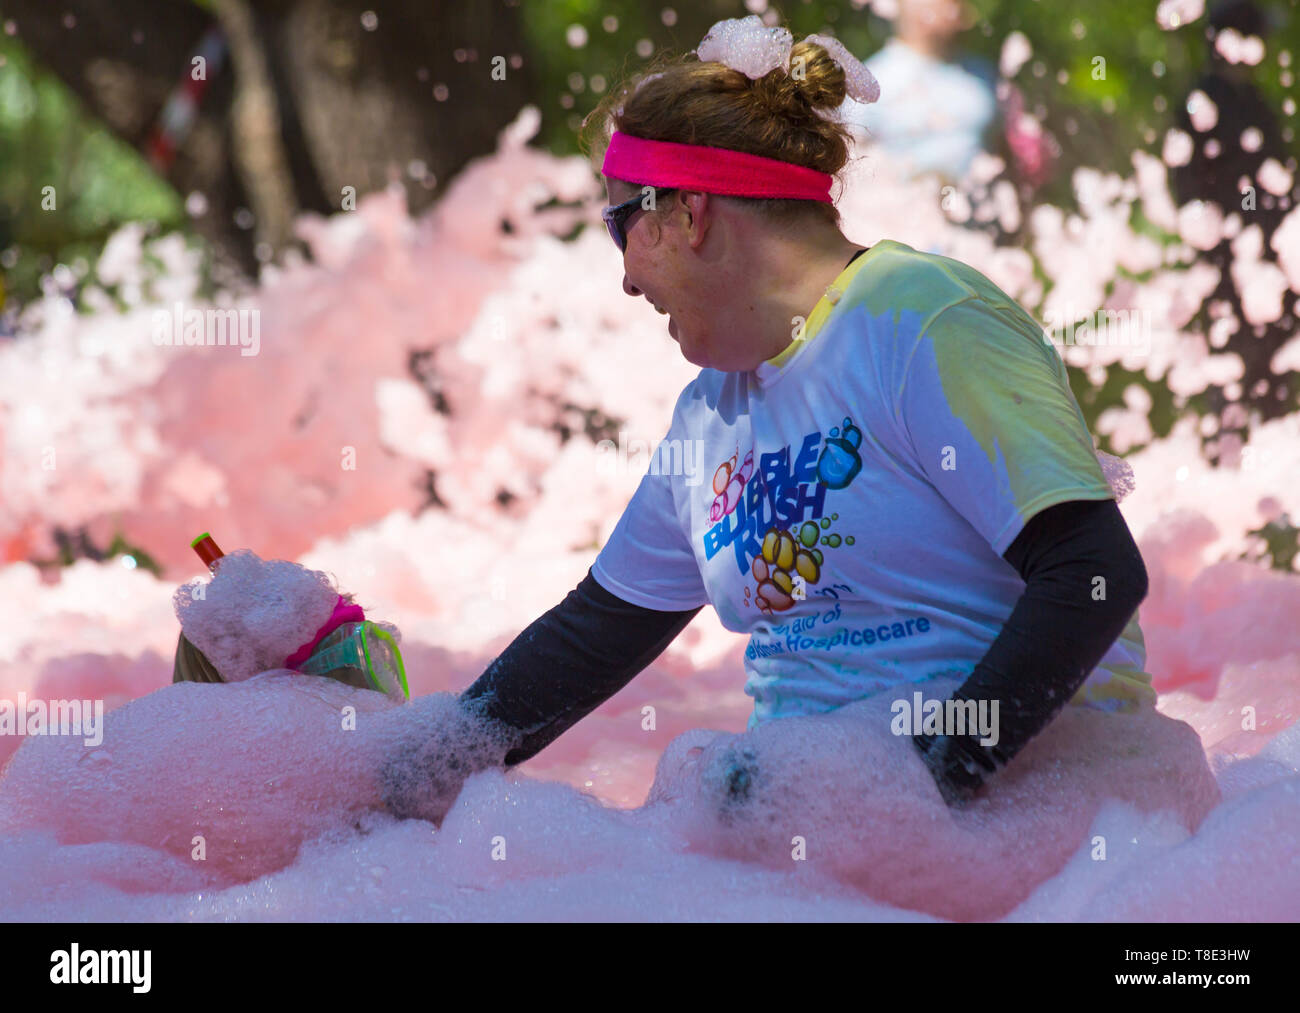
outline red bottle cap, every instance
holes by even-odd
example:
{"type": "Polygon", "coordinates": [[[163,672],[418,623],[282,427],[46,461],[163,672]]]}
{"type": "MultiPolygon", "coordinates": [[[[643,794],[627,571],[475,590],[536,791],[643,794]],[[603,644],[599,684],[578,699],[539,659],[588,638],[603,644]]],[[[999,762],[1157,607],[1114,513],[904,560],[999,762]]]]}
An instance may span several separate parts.
{"type": "Polygon", "coordinates": [[[191,545],[205,565],[210,569],[214,569],[216,562],[225,555],[210,534],[205,532],[193,540],[191,545]]]}

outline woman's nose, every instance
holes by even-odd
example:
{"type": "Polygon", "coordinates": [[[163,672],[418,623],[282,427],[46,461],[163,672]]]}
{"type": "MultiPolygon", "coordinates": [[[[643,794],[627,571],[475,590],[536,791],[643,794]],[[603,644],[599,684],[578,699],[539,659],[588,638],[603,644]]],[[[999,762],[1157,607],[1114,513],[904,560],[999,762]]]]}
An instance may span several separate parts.
{"type": "Polygon", "coordinates": [[[633,285],[625,273],[622,286],[625,293],[634,297],[639,296],[642,294],[640,290],[633,285]]]}

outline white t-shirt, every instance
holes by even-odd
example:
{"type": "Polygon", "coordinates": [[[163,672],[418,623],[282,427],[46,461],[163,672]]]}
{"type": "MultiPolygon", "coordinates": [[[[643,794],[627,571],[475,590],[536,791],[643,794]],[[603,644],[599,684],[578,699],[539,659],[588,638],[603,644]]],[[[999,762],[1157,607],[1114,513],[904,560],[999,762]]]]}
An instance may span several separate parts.
{"type": "MultiPolygon", "coordinates": [[[[750,725],[788,715],[825,712],[902,682],[970,673],[996,637],[1026,585],[1001,555],[1033,515],[1058,502],[1112,498],[1059,356],[1032,317],[973,267],[886,239],[850,263],[819,302],[791,347],[749,373],[703,369],[679,396],[666,438],[592,570],[608,591],[642,607],[674,612],[712,603],[725,628],[749,634],[746,691],[756,702],[750,725]]],[[[1073,701],[1118,711],[1155,702],[1136,616],[1073,701]]]]}

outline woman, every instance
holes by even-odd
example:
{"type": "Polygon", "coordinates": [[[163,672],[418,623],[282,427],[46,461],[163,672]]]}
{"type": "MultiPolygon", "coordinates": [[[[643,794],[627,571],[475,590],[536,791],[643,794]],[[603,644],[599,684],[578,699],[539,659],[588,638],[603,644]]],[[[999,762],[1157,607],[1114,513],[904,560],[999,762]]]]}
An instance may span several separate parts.
{"type": "MultiPolygon", "coordinates": [[[[584,581],[518,637],[460,698],[468,706],[519,733],[505,764],[525,761],[625,685],[663,650],[706,603],[730,630],[749,633],[746,692],[756,700],[750,726],[789,715],[822,713],[901,684],[936,677],[965,677],[953,700],[1001,703],[996,745],[976,734],[920,734],[913,739],[946,801],[959,804],[1046,726],[1067,702],[1125,711],[1154,703],[1134,611],[1147,593],[1145,568],[1099,465],[1060,360],[1033,319],[983,275],[967,265],[886,240],[864,251],[841,234],[829,191],[848,154],[843,127],[825,114],[875,82],[836,42],[815,37],[782,49],[779,31],[752,27],[716,52],[746,70],[692,57],[665,63],[611,95],[594,115],[609,201],[604,217],[624,264],[624,292],[655,304],[685,357],[703,369],[678,400],[666,440],[697,440],[713,484],[647,473],[584,581]],[[751,58],[775,42],[775,70],[751,58]]],[[[392,776],[388,804],[401,812],[413,787],[410,771],[392,776]]],[[[751,775],[743,761],[728,776],[728,790],[743,797],[751,775]]]]}

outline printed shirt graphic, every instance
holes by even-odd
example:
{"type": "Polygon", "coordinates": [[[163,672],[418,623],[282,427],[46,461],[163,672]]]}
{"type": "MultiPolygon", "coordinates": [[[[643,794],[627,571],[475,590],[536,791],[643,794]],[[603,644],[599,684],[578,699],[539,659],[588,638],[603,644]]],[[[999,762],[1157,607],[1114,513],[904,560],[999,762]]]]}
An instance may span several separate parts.
{"type": "MultiPolygon", "coordinates": [[[[984,276],[970,266],[886,239],[857,258],[835,281],[789,348],[749,373],[703,369],[678,399],[668,434],[592,570],[603,587],[627,601],[658,610],[684,610],[711,603],[726,629],[749,634],[746,692],[756,700],[750,726],[777,717],[828,711],[902,682],[969,674],[991,645],[1024,589],[1024,581],[1001,556],[1033,515],[1059,502],[1112,498],[1059,356],[1033,318],[984,276]]],[[[1115,711],[1155,704],[1136,616],[1072,701],[1115,711]]]]}

